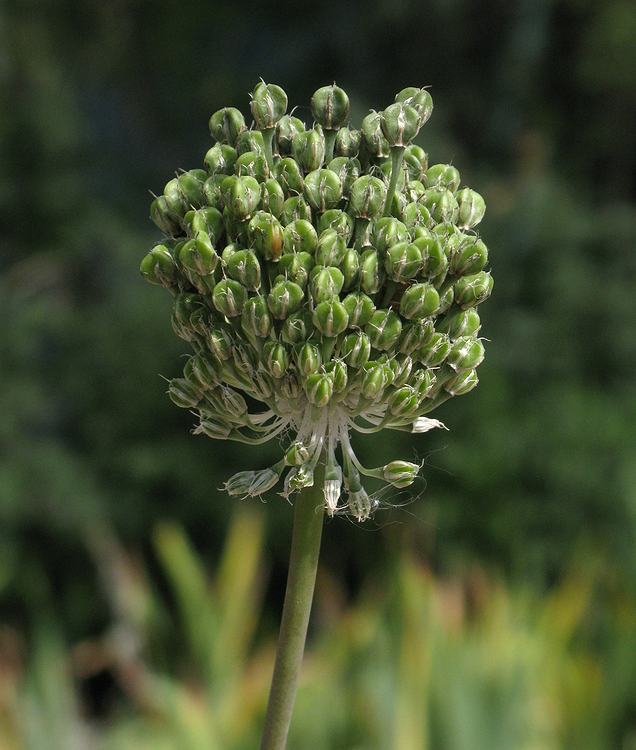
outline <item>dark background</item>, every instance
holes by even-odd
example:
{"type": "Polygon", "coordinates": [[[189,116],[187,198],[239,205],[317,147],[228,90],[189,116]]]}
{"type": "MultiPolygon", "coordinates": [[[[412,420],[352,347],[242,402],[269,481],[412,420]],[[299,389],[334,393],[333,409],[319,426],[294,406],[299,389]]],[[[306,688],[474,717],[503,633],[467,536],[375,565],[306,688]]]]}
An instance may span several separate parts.
{"type": "MultiPolygon", "coordinates": [[[[2,220],[0,267],[0,622],[19,641],[19,662],[26,664],[33,632],[46,620],[69,646],[106,629],[112,616],[94,565],[94,535],[110,534],[147,566],[160,591],[164,585],[151,538],[158,521],[182,524],[205,565],[213,567],[238,503],[217,490],[234,470],[265,466],[278,447],[260,450],[192,437],[188,415],[169,404],[161,375],[176,376],[184,346],[171,332],[168,297],[140,281],[137,264],[159,234],[148,219],[149,191],[159,192],[177,168],[197,168],[210,143],[207,117],[222,105],[237,106],[248,115],[248,94],[260,77],[283,86],[301,118],[309,121],[308,99],[317,87],[336,80],[350,94],[354,123],[371,108],[382,109],[406,85],[430,85],[436,110],[418,140],[435,162],[453,162],[466,183],[484,194],[489,209],[480,230],[490,249],[495,289],[483,312],[483,334],[490,340],[478,390],[438,410],[451,432],[418,436],[363,441],[362,455],[377,463],[399,456],[427,458],[420,496],[404,507],[382,512],[362,528],[341,519],[327,524],[322,565],[342,586],[345,600],[355,596],[363,581],[378,578],[405,548],[443,577],[476,566],[509,585],[547,593],[570,570],[594,559],[607,589],[632,608],[636,567],[636,293],[636,8],[630,0],[553,0],[332,3],[114,2],[6,2],[0,9],[0,209],[2,220]]],[[[266,526],[263,634],[273,634],[284,583],[291,513],[282,499],[272,496],[260,510],[266,526]]],[[[109,674],[80,688],[90,710],[109,712],[109,674]]],[[[629,698],[612,729],[615,739],[628,729],[629,698]]]]}

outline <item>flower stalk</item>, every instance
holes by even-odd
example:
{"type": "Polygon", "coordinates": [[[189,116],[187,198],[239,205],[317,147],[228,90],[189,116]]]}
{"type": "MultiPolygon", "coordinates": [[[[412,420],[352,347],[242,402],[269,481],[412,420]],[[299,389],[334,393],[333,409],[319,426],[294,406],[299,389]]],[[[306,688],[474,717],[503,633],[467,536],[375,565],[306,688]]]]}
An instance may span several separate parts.
{"type": "Polygon", "coordinates": [[[313,486],[305,488],[296,497],[294,505],[294,517],[289,569],[274,670],[260,750],[284,750],[291,721],[303,656],[314,591],[324,517],[324,501],[321,488],[322,478],[320,468],[316,473],[313,486]]]}

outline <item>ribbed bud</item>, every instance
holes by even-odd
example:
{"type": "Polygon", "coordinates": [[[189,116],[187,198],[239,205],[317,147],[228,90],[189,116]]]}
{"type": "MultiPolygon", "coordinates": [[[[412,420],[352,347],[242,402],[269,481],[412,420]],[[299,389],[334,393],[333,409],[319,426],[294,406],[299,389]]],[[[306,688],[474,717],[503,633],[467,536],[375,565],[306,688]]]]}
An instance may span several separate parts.
{"type": "Polygon", "coordinates": [[[387,252],[390,247],[403,242],[408,242],[410,238],[407,226],[396,218],[392,217],[383,217],[378,219],[374,222],[372,234],[372,242],[373,246],[378,252],[383,253],[387,252]]]}
{"type": "Polygon", "coordinates": [[[344,241],[337,233],[334,229],[326,229],[319,237],[318,244],[315,253],[315,263],[320,266],[341,266],[347,249],[344,241]]]}
{"type": "Polygon", "coordinates": [[[259,130],[244,130],[238,135],[236,143],[236,149],[239,155],[250,152],[264,156],[266,152],[263,135],[259,130]]]}
{"type": "Polygon", "coordinates": [[[343,357],[347,364],[356,369],[363,367],[369,360],[371,352],[371,342],[369,336],[365,333],[361,331],[349,333],[344,339],[340,348],[340,355],[343,357]]]}
{"type": "Polygon", "coordinates": [[[266,260],[276,261],[281,257],[283,246],[283,228],[278,219],[268,212],[262,211],[258,211],[250,221],[248,227],[248,235],[252,246],[257,253],[266,260]]]}
{"type": "Polygon", "coordinates": [[[431,217],[436,223],[447,222],[453,222],[457,220],[459,209],[457,202],[452,192],[448,190],[435,188],[431,188],[426,191],[424,198],[424,204],[430,213],[431,217]]]}
{"type": "Polygon", "coordinates": [[[297,135],[305,130],[304,123],[298,118],[289,115],[285,115],[276,123],[276,142],[278,147],[278,151],[281,156],[287,156],[291,154],[292,150],[292,145],[297,135]]]}
{"type": "Polygon", "coordinates": [[[312,316],[309,311],[303,310],[289,316],[284,322],[281,331],[281,337],[284,342],[290,344],[298,344],[307,340],[314,331],[312,316]]]}
{"type": "Polygon", "coordinates": [[[252,99],[250,106],[254,120],[258,128],[263,129],[273,128],[286,112],[288,103],[288,99],[286,94],[282,88],[274,84],[267,84],[261,81],[256,86],[252,94],[252,99]]]}
{"type": "Polygon", "coordinates": [[[339,295],[343,287],[344,281],[344,277],[340,269],[333,267],[315,266],[310,275],[310,283],[311,297],[316,304],[339,295]]]}
{"type": "Polygon", "coordinates": [[[296,312],[301,305],[304,297],[303,288],[291,281],[278,281],[272,288],[267,298],[268,306],[274,318],[280,320],[284,320],[290,314],[296,312]]]}
{"type": "Polygon", "coordinates": [[[402,102],[414,108],[418,113],[420,120],[420,127],[426,123],[432,114],[433,108],[433,101],[429,92],[423,88],[409,87],[400,91],[396,96],[396,102],[402,102]]]}
{"type": "Polygon", "coordinates": [[[348,294],[344,299],[343,303],[347,311],[349,318],[349,327],[363,327],[370,321],[376,308],[371,298],[361,292],[356,292],[348,294]]]}
{"type": "Polygon", "coordinates": [[[336,336],[346,330],[348,323],[348,315],[345,306],[341,302],[336,299],[331,299],[318,304],[314,310],[313,317],[314,324],[318,331],[325,336],[331,338],[336,336]]]}
{"type": "Polygon", "coordinates": [[[383,471],[383,476],[385,481],[398,488],[404,488],[410,486],[416,479],[420,469],[420,465],[405,461],[400,460],[396,460],[385,465],[383,471]]]}
{"type": "Polygon", "coordinates": [[[446,334],[435,332],[431,337],[429,341],[416,351],[414,355],[420,362],[428,367],[438,367],[446,360],[451,348],[451,342],[446,334]]]}
{"type": "Polygon", "coordinates": [[[369,322],[365,327],[365,331],[369,337],[373,347],[382,351],[392,351],[399,340],[402,329],[402,323],[400,318],[396,313],[391,310],[377,310],[373,314],[369,322]]]}
{"type": "Polygon", "coordinates": [[[422,180],[428,167],[428,155],[419,145],[411,144],[405,149],[403,162],[409,176],[409,180],[422,180]]]}
{"type": "Polygon", "coordinates": [[[366,294],[373,295],[380,291],[384,284],[384,268],[380,260],[378,252],[373,248],[369,247],[360,254],[360,285],[362,289],[366,294]]]}
{"type": "Polygon", "coordinates": [[[266,299],[261,296],[256,296],[248,299],[244,304],[241,316],[241,323],[242,329],[248,334],[260,338],[266,338],[270,333],[272,326],[272,319],[268,307],[266,299]]]}
{"type": "Polygon", "coordinates": [[[301,169],[298,164],[293,158],[288,157],[282,159],[276,164],[275,169],[276,177],[286,196],[302,193],[304,182],[301,169]]]}
{"type": "Polygon", "coordinates": [[[285,374],[289,366],[289,355],[284,345],[276,341],[268,341],[264,344],[263,351],[263,360],[268,371],[274,378],[279,379],[285,374]]]}
{"type": "Polygon", "coordinates": [[[385,266],[388,276],[395,281],[400,282],[405,282],[416,277],[422,267],[422,253],[416,243],[401,242],[389,248],[386,255],[385,262],[385,266]]]}
{"type": "Polygon", "coordinates": [[[310,206],[315,210],[322,213],[328,209],[336,207],[339,202],[342,195],[342,185],[338,176],[335,172],[329,169],[317,169],[306,175],[304,183],[304,194],[310,206]]]}
{"type": "Polygon", "coordinates": [[[478,238],[469,235],[464,237],[458,246],[451,259],[450,268],[452,274],[459,275],[470,275],[475,274],[482,270],[486,265],[488,261],[488,251],[486,245],[478,238]]]}
{"type": "Polygon", "coordinates": [[[243,177],[235,177],[228,185],[228,189],[225,195],[226,207],[230,213],[235,219],[242,220],[246,220],[250,218],[256,210],[260,202],[260,186],[256,179],[249,176],[243,177]]]}
{"type": "Polygon", "coordinates": [[[211,117],[209,123],[210,134],[218,141],[223,144],[235,145],[238,135],[246,129],[245,121],[243,116],[240,111],[232,107],[226,107],[214,113],[211,117]]]}
{"type": "Polygon", "coordinates": [[[208,172],[210,175],[219,174],[232,174],[238,155],[236,149],[229,145],[221,143],[217,143],[209,149],[204,158],[204,163],[208,172]]]}
{"type": "Polygon", "coordinates": [[[285,253],[296,253],[305,252],[310,254],[314,253],[318,244],[318,234],[311,222],[304,219],[298,219],[285,226],[283,236],[283,245],[285,253]]]}
{"type": "Polygon", "coordinates": [[[461,372],[444,384],[444,390],[453,396],[464,395],[472,390],[478,385],[479,380],[475,370],[470,370],[465,372],[461,372]]]}
{"type": "Polygon", "coordinates": [[[230,318],[239,316],[247,299],[247,291],[241,283],[232,279],[224,279],[215,286],[212,298],[215,308],[226,317],[230,318]]]}
{"type": "Polygon", "coordinates": [[[207,416],[202,417],[198,425],[194,430],[194,434],[202,434],[212,439],[217,439],[224,440],[228,438],[232,430],[231,425],[218,417],[207,416]]]}
{"type": "Polygon", "coordinates": [[[479,224],[485,215],[486,205],[482,196],[475,191],[468,188],[464,188],[457,193],[456,197],[459,207],[458,223],[461,228],[466,229],[472,228],[479,224]]]}
{"type": "Polygon", "coordinates": [[[454,297],[456,304],[465,309],[480,304],[490,296],[493,286],[493,279],[489,272],[482,271],[474,275],[464,276],[457,280],[454,286],[454,297]]]}
{"type": "Polygon", "coordinates": [[[386,197],[387,186],[379,178],[365,175],[356,179],[351,188],[348,211],[356,218],[373,218],[379,215],[382,211],[386,197]]]}
{"type": "Polygon", "coordinates": [[[292,143],[292,151],[294,158],[305,173],[319,169],[323,164],[325,153],[325,142],[323,132],[318,126],[310,130],[299,133],[292,143]]]}
{"type": "Polygon", "coordinates": [[[289,253],[282,256],[279,265],[279,271],[286,279],[292,281],[300,286],[304,289],[307,285],[310,273],[315,264],[314,259],[308,252],[300,252],[298,253],[289,253]]]}
{"type": "Polygon", "coordinates": [[[239,282],[249,290],[255,291],[259,289],[261,284],[261,270],[259,261],[255,253],[251,250],[240,250],[233,254],[226,265],[226,273],[233,279],[239,282]]]}
{"type": "Polygon", "coordinates": [[[344,242],[348,243],[353,236],[354,224],[354,220],[349,214],[342,210],[338,209],[329,209],[320,216],[318,222],[318,231],[320,235],[327,229],[333,229],[344,242]]]}
{"type": "Polygon", "coordinates": [[[286,226],[290,223],[298,219],[303,219],[311,221],[312,217],[312,212],[310,207],[302,195],[297,195],[287,199],[284,204],[282,213],[280,218],[283,225],[286,226]]]}
{"type": "Polygon", "coordinates": [[[318,407],[326,407],[333,395],[334,387],[333,377],[327,373],[314,373],[307,376],[305,383],[305,392],[310,403],[318,407]]]}
{"type": "Polygon", "coordinates": [[[322,359],[319,348],[314,344],[306,342],[297,348],[295,354],[296,367],[303,376],[307,376],[318,371],[322,363],[322,359]]]}
{"type": "Polygon", "coordinates": [[[339,156],[350,157],[350,158],[358,156],[360,149],[362,135],[360,131],[344,127],[338,130],[336,137],[334,149],[335,154],[339,156]]]}
{"type": "Polygon", "coordinates": [[[388,404],[390,413],[397,417],[405,416],[413,413],[417,408],[420,399],[416,390],[408,384],[398,388],[392,392],[388,399],[388,404]]]}
{"type": "Polygon", "coordinates": [[[201,399],[201,393],[195,386],[183,378],[176,378],[169,381],[168,395],[174,404],[181,408],[195,408],[201,399]]]}
{"type": "Polygon", "coordinates": [[[337,359],[338,360],[333,360],[325,365],[325,370],[327,374],[331,376],[333,382],[334,394],[342,393],[346,390],[348,383],[348,369],[345,362],[337,359]]]}
{"type": "Polygon", "coordinates": [[[170,288],[174,285],[177,277],[177,268],[170,250],[164,245],[157,245],[145,256],[140,265],[140,271],[145,280],[153,284],[161,285],[165,287],[170,288]]]}
{"type": "Polygon", "coordinates": [[[448,333],[451,339],[467,336],[474,336],[479,332],[481,325],[479,314],[475,308],[469,308],[465,310],[457,309],[453,312],[450,312],[437,326],[437,331],[448,333]]]}
{"type": "Polygon", "coordinates": [[[406,147],[416,136],[420,128],[420,117],[418,111],[411,106],[403,102],[396,102],[385,109],[380,115],[380,119],[382,132],[388,143],[392,147],[406,147]]]}
{"type": "Polygon", "coordinates": [[[349,115],[350,105],[349,99],[345,91],[334,84],[322,87],[315,92],[311,99],[311,111],[315,120],[327,130],[336,130],[345,123],[349,115]]]}
{"type": "Polygon", "coordinates": [[[261,184],[261,209],[279,218],[282,212],[285,199],[285,195],[282,188],[275,178],[270,178],[261,184]]]}
{"type": "Polygon", "coordinates": [[[454,370],[459,372],[474,369],[480,365],[484,358],[485,354],[484,346],[480,340],[472,337],[462,337],[455,340],[449,353],[446,361],[454,370]]]}
{"type": "Polygon", "coordinates": [[[418,283],[409,287],[404,293],[400,302],[400,312],[402,316],[408,319],[420,319],[429,317],[436,313],[439,307],[439,295],[436,289],[430,283],[418,283]]]}
{"type": "Polygon", "coordinates": [[[343,273],[344,281],[343,289],[348,290],[355,286],[359,278],[361,263],[360,254],[353,248],[346,248],[341,264],[341,268],[343,273]]]}
{"type": "Polygon", "coordinates": [[[376,158],[383,158],[388,156],[390,151],[388,143],[382,131],[382,118],[380,114],[376,112],[370,112],[362,121],[361,127],[362,139],[364,144],[370,155],[376,158]]]}
{"type": "Polygon", "coordinates": [[[425,178],[426,185],[430,188],[436,188],[442,190],[449,190],[452,194],[457,191],[461,182],[461,177],[459,172],[454,166],[447,164],[437,164],[428,168],[425,178]]]}

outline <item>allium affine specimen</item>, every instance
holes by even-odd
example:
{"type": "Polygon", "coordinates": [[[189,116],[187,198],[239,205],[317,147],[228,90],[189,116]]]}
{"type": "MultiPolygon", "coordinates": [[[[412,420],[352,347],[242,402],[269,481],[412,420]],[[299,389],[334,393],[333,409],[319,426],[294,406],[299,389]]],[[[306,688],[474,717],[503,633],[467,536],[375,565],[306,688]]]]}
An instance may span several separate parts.
{"type": "Polygon", "coordinates": [[[428,154],[413,142],[433,111],[432,95],[424,88],[404,88],[383,112],[370,111],[357,128],[350,126],[348,94],[334,84],[318,89],[311,98],[311,124],[289,113],[287,95],[279,86],[259,82],[251,95],[252,123],[248,126],[240,110],[228,106],[213,113],[209,123],[214,144],[203,157],[203,167],[177,173],[151,205],[151,217],[165,236],[143,259],[140,271],[149,282],[166,287],[173,296],[173,328],[195,351],[185,364],[183,376],[169,382],[171,400],[198,416],[194,433],[256,446],[272,439],[286,441],[280,460],[271,467],[239,472],[224,485],[231,496],[260,496],[281,483],[283,497],[294,499],[295,513],[290,570],[274,677],[261,749],[284,749],[313,592],[323,513],[347,512],[363,522],[377,503],[362,484],[365,475],[403,489],[413,483],[421,467],[398,457],[380,468],[365,469],[354,453],[350,435],[389,429],[420,433],[442,424],[427,415],[449,398],[469,392],[478,384],[476,369],[484,358],[477,307],[492,293],[487,247],[474,230],[486,212],[483,197],[461,183],[459,170],[451,164],[428,165],[428,154]]]}
{"type": "Polygon", "coordinates": [[[208,123],[215,143],[203,157],[204,167],[178,173],[151,204],[151,217],[165,236],[142,261],[141,272],[148,281],[166,287],[173,295],[173,328],[194,350],[181,377],[170,382],[169,395],[176,404],[197,414],[196,434],[255,445],[275,438],[288,440],[288,448],[274,467],[240,472],[225,483],[230,495],[257,496],[270,490],[281,480],[285,497],[313,483],[317,463],[325,456],[324,499],[328,514],[346,510],[359,520],[367,519],[375,504],[362,483],[365,475],[405,488],[414,481],[420,466],[400,459],[373,470],[363,467],[352,449],[351,433],[388,429],[421,432],[441,424],[425,416],[450,397],[467,393],[478,384],[476,369],[484,357],[477,306],[489,296],[494,281],[486,268],[488,249],[475,230],[486,210],[482,196],[461,184],[459,169],[449,164],[428,165],[428,153],[412,142],[433,111],[432,97],[426,89],[405,88],[383,112],[370,112],[355,129],[349,122],[349,98],[335,84],[317,90],[311,100],[312,124],[288,113],[287,95],[280,87],[260,82],[251,95],[252,124],[248,127],[241,111],[229,106],[214,113],[208,123]]]}

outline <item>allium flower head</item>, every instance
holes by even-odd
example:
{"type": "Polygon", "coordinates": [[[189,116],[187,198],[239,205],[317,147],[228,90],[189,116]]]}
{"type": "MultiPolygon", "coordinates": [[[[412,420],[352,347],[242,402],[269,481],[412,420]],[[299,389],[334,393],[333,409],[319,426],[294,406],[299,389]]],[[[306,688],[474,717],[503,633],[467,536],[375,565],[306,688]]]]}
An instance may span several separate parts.
{"type": "Polygon", "coordinates": [[[491,294],[493,279],[487,270],[488,249],[475,230],[486,210],[482,196],[461,184],[459,169],[446,163],[429,166],[427,152],[412,142],[433,111],[433,101],[427,89],[407,88],[382,112],[371,111],[356,130],[349,123],[349,97],[335,84],[317,90],[311,100],[312,124],[287,113],[287,96],[279,86],[259,82],[251,95],[250,107],[254,122],[249,128],[238,108],[222,108],[210,117],[210,131],[215,142],[203,158],[204,168],[178,173],[151,204],[151,217],[165,236],[141,261],[141,275],[173,293],[173,330],[195,350],[184,367],[183,377],[171,380],[168,392],[174,403],[197,414],[196,434],[257,445],[277,437],[289,439],[280,462],[264,470],[239,472],[224,485],[230,495],[259,496],[281,481],[285,497],[313,484],[316,464],[324,460],[324,503],[330,515],[345,509],[362,521],[374,510],[374,502],[361,483],[363,474],[401,488],[413,483],[421,466],[398,459],[376,469],[366,469],[355,456],[350,435],[389,429],[420,433],[445,425],[426,416],[450,397],[467,393],[478,384],[476,369],[485,357],[477,306],[491,294]]]}

